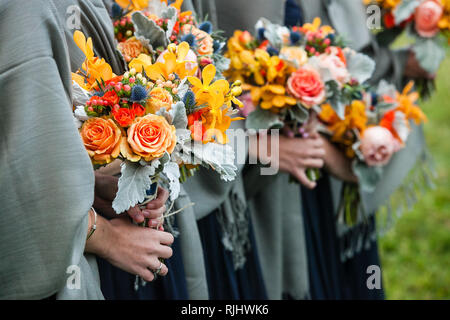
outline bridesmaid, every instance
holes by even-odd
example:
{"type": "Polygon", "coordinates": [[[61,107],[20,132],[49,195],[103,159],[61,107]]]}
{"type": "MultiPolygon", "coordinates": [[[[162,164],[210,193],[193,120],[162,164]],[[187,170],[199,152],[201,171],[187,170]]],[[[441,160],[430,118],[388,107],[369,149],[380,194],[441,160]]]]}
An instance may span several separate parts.
{"type": "MultiPolygon", "coordinates": [[[[335,214],[339,199],[342,181],[357,182],[357,178],[353,174],[349,163],[337,149],[324,139],[326,152],[325,165],[327,172],[319,181],[316,190],[301,189],[303,201],[302,213],[305,220],[308,250],[311,290],[311,298],[316,299],[384,299],[384,288],[371,290],[367,288],[366,281],[369,276],[366,272],[368,266],[372,265],[381,266],[377,244],[375,214],[371,215],[367,224],[361,224],[345,235],[338,235],[335,214]],[[353,246],[351,255],[344,255],[344,249],[347,253],[347,243],[359,239],[364,245],[359,247],[353,246]]],[[[404,68],[408,59],[408,65],[417,65],[417,61],[405,50],[393,51],[386,47],[379,45],[366,28],[366,16],[361,0],[347,0],[337,1],[330,5],[327,1],[305,0],[298,0],[297,5],[291,0],[287,0],[291,7],[298,7],[295,11],[301,12],[306,22],[310,22],[314,17],[321,17],[323,23],[329,24],[352,40],[351,44],[354,49],[370,55],[377,62],[377,69],[371,81],[374,85],[381,79],[388,79],[400,86],[405,82],[406,77],[412,74],[404,68]],[[357,30],[354,25],[361,25],[357,30]]],[[[423,76],[420,71],[416,76],[423,76]]],[[[389,176],[383,178],[389,181],[389,176]]]]}
{"type": "MultiPolygon", "coordinates": [[[[177,229],[179,219],[181,226],[181,235],[175,238],[172,248],[173,256],[163,262],[170,272],[164,277],[158,277],[153,281],[146,283],[138,281],[136,284],[136,275],[122,270],[113,265],[105,259],[97,258],[99,268],[101,287],[104,297],[109,300],[186,300],[190,298],[207,298],[206,292],[202,288],[206,286],[201,270],[189,273],[190,278],[195,280],[194,290],[190,295],[183,260],[183,254],[197,251],[200,246],[199,240],[191,236],[192,228],[188,227],[190,224],[184,220],[189,217],[193,218],[193,213],[186,210],[181,217],[176,217],[173,227],[177,229]]],[[[112,26],[112,22],[109,18],[104,27],[104,36],[102,40],[94,38],[94,48],[103,50],[100,55],[108,57],[107,62],[117,67],[113,70],[117,74],[123,74],[125,70],[121,63],[121,59],[115,54],[115,43],[112,26]]],[[[164,205],[169,193],[161,187],[158,191],[158,197],[147,206],[143,213],[133,209],[127,212],[136,223],[142,223],[145,216],[154,218],[163,214],[165,209],[164,205]]],[[[98,199],[95,204],[100,213],[111,219],[117,218],[115,214],[111,209],[112,198],[98,199]]],[[[96,175],[108,175],[110,179],[118,179],[111,176],[120,174],[120,169],[118,163],[102,170],[96,175]]],[[[115,4],[110,0],[103,0],[104,5],[110,11],[115,4]]],[[[192,255],[201,261],[198,253],[192,255]]],[[[174,206],[178,209],[178,201],[174,206]]]]}

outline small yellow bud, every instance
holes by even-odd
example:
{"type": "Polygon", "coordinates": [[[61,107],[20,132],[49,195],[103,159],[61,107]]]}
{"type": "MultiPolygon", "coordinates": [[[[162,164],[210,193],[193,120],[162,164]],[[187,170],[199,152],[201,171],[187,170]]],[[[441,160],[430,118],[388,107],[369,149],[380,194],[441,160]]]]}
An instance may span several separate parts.
{"type": "Polygon", "coordinates": [[[231,92],[233,96],[240,96],[242,93],[242,88],[239,86],[232,88],[231,92]]]}
{"type": "Polygon", "coordinates": [[[172,53],[176,53],[177,47],[174,43],[170,43],[167,49],[167,50],[172,53]]]}
{"type": "Polygon", "coordinates": [[[130,75],[134,76],[136,73],[136,69],[134,68],[132,68],[129,72],[130,75]]]}
{"type": "Polygon", "coordinates": [[[234,87],[240,86],[238,87],[242,86],[242,84],[241,80],[237,80],[231,85],[234,87]]]}

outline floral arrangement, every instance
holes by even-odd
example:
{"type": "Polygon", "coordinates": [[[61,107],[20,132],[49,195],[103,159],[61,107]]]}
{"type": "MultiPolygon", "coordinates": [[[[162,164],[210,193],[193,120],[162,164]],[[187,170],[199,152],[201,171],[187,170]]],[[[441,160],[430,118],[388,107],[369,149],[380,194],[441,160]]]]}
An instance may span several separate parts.
{"type": "Polygon", "coordinates": [[[170,43],[177,44],[187,42],[191,49],[188,54],[187,59],[197,64],[201,69],[210,64],[214,64],[220,75],[228,67],[229,61],[223,57],[221,52],[225,44],[224,39],[221,35],[222,31],[218,30],[214,31],[211,21],[200,21],[189,11],[181,11],[182,0],[177,1],[167,6],[167,1],[153,0],[143,1],[138,5],[128,0],[117,1],[112,13],[115,33],[118,43],[118,48],[127,63],[141,54],[151,55],[153,61],[161,61],[164,51],[170,43]]]}
{"type": "Polygon", "coordinates": [[[348,158],[353,160],[353,169],[359,181],[359,185],[345,183],[341,205],[341,213],[346,223],[351,225],[355,223],[358,217],[359,189],[372,193],[381,176],[383,166],[387,165],[394,154],[404,148],[411,130],[411,121],[418,125],[427,120],[426,116],[416,104],[419,97],[418,92],[412,92],[414,83],[410,82],[402,92],[398,92],[394,86],[382,81],[376,90],[366,91],[361,92],[361,99],[354,100],[345,107],[345,118],[340,118],[329,104],[323,104],[318,118],[326,128],[322,131],[328,133],[332,142],[336,144],[345,154],[348,158]]]}
{"type": "MultiPolygon", "coordinates": [[[[431,74],[435,74],[439,67],[445,57],[447,47],[450,42],[450,0],[363,0],[366,5],[373,4],[379,5],[382,9],[382,19],[385,31],[378,34],[379,39],[395,39],[402,31],[406,29],[413,40],[413,50],[422,68],[431,74]]],[[[428,94],[429,90],[425,87],[424,94],[428,94]]],[[[429,83],[424,83],[429,87],[429,83]]]]}
{"type": "Polygon", "coordinates": [[[213,81],[216,75],[216,67],[210,63],[197,78],[197,67],[193,62],[184,60],[190,49],[187,43],[183,42],[178,45],[170,44],[162,56],[165,62],[151,63],[151,57],[144,54],[138,58],[131,60],[129,64],[130,70],[117,77],[105,60],[94,56],[91,39],[87,39],[81,32],[75,31],[74,40],[87,58],[77,73],[73,74],[75,115],[85,148],[95,165],[105,165],[116,159],[123,160],[118,192],[112,206],[118,214],[149,199],[156,191],[155,184],[166,185],[170,192],[170,200],[174,201],[178,196],[180,187],[179,182],[184,180],[192,169],[201,165],[214,169],[226,182],[235,178],[234,151],[227,143],[226,130],[236,118],[232,119],[234,105],[239,103],[236,97],[241,91],[237,84],[230,86],[226,80],[213,81]]]}
{"type": "MultiPolygon", "coordinates": [[[[260,129],[283,128],[291,136],[307,136],[305,126],[309,125],[309,121],[323,103],[328,103],[340,117],[344,119],[345,105],[357,97],[374,70],[375,64],[370,58],[345,47],[342,40],[330,26],[321,26],[320,18],[316,18],[313,22],[292,29],[274,24],[265,19],[260,19],[256,25],[257,35],[253,36],[247,31],[236,30],[228,42],[228,50],[225,56],[231,60],[230,68],[224,73],[230,80],[242,82],[245,94],[241,97],[245,105],[242,113],[246,118],[247,129],[260,129]]],[[[313,181],[317,178],[318,173],[309,169],[308,174],[313,181]]]]}

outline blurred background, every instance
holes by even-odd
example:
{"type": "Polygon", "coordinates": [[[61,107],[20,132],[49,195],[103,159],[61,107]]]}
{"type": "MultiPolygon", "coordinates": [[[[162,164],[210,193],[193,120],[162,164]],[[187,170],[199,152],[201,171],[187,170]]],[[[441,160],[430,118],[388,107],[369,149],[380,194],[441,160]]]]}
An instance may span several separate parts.
{"type": "Polygon", "coordinates": [[[442,65],[436,79],[437,90],[428,101],[419,102],[428,118],[428,122],[424,125],[429,149],[434,158],[437,175],[435,180],[436,188],[427,192],[418,201],[413,210],[404,214],[387,234],[380,238],[380,250],[382,261],[382,268],[387,299],[450,299],[450,182],[449,177],[450,161],[450,54],[449,52],[447,58],[442,65]]]}

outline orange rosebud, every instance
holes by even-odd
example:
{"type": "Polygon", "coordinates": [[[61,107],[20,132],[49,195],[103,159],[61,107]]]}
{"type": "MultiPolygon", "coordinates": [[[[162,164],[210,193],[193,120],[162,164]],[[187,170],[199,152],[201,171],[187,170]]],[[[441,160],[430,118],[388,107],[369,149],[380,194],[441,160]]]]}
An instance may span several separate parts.
{"type": "Polygon", "coordinates": [[[114,118],[120,126],[125,127],[129,127],[135,118],[135,115],[132,109],[122,108],[117,109],[119,110],[113,110],[112,114],[114,118]]]}
{"type": "Polygon", "coordinates": [[[127,141],[133,152],[141,157],[146,161],[150,161],[162,157],[165,152],[172,153],[176,145],[177,138],[176,135],[176,130],[174,126],[169,124],[164,117],[151,114],[136,119],[128,130],[128,136],[127,141]]]}
{"type": "Polygon", "coordinates": [[[127,63],[131,61],[132,59],[137,58],[140,54],[144,53],[148,53],[148,50],[142,45],[141,41],[140,41],[134,37],[131,37],[125,41],[118,44],[118,50],[123,54],[124,58],[127,63]]]}
{"type": "Polygon", "coordinates": [[[111,119],[97,118],[89,118],[82,126],[80,130],[80,134],[87,152],[92,159],[94,163],[101,164],[109,163],[119,156],[120,150],[121,130],[111,119]]]}

